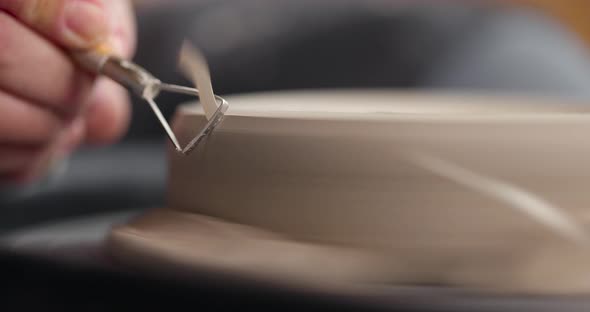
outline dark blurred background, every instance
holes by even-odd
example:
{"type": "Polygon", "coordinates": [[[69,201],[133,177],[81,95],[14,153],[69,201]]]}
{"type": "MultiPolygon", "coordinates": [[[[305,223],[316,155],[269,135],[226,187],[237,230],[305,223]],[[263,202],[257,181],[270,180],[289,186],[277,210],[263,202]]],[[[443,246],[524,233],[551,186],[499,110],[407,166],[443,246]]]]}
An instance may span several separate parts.
{"type": "MultiPolygon", "coordinates": [[[[249,92],[317,88],[392,88],[408,90],[429,90],[542,94],[584,98],[590,96],[590,66],[588,42],[584,40],[590,38],[590,1],[521,0],[507,1],[443,1],[347,0],[171,0],[138,0],[139,22],[139,48],[136,60],[162,79],[187,84],[176,72],[177,53],[183,39],[188,39],[203,51],[209,61],[215,92],[221,95],[249,92]]],[[[136,99],[134,121],[127,139],[163,137],[163,133],[146,105],[136,99]]],[[[177,104],[186,99],[179,97],[162,97],[162,106],[169,117],[177,104]]]]}

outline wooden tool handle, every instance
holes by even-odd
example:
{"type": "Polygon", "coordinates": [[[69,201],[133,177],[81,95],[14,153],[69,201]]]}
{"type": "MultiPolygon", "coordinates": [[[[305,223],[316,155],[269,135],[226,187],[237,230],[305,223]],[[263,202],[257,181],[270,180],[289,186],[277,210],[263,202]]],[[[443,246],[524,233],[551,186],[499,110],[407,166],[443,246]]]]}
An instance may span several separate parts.
{"type": "Polygon", "coordinates": [[[93,74],[101,74],[101,70],[103,66],[107,61],[110,57],[114,55],[112,47],[106,43],[102,43],[89,50],[81,51],[75,51],[71,53],[73,58],[83,69],[88,71],[93,74]]]}
{"type": "Polygon", "coordinates": [[[85,51],[72,52],[73,59],[84,69],[93,74],[105,76],[134,92],[141,97],[149,96],[154,97],[159,91],[159,80],[142,67],[129,60],[120,57],[113,53],[113,49],[107,44],[101,44],[92,49],[85,51]]]}

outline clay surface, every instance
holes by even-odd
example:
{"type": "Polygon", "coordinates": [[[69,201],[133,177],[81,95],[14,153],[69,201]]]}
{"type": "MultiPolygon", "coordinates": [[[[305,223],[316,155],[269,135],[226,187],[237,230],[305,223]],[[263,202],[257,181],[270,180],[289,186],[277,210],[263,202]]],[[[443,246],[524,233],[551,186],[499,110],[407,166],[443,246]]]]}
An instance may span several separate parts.
{"type": "MultiPolygon", "coordinates": [[[[390,284],[429,283],[515,293],[553,293],[566,294],[590,292],[589,250],[590,192],[586,189],[590,182],[590,114],[584,103],[567,103],[561,100],[447,95],[423,95],[381,91],[328,91],[260,94],[228,97],[230,107],[223,122],[207,140],[189,156],[178,155],[170,148],[168,206],[158,217],[147,216],[113,232],[113,251],[132,263],[138,254],[149,254],[155,265],[165,263],[189,267],[210,265],[262,274],[271,272],[288,280],[296,276],[315,276],[322,280],[390,284]],[[210,225],[199,218],[204,216],[225,224],[241,225],[280,237],[281,244],[264,243],[238,231],[227,241],[227,231],[209,231],[210,225]],[[332,268],[317,275],[317,267],[332,268]],[[237,257],[228,260],[227,253],[238,253],[237,257]]],[[[190,140],[205,121],[202,111],[192,103],[179,109],[173,122],[180,141],[190,140]]]]}

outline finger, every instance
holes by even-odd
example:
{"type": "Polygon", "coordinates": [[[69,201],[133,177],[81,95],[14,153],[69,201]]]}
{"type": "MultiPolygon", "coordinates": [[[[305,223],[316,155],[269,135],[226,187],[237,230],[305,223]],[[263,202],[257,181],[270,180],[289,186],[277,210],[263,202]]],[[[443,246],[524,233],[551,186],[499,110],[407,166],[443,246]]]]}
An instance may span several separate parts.
{"type": "Polygon", "coordinates": [[[58,138],[49,144],[46,144],[43,150],[37,154],[33,161],[20,171],[14,172],[11,175],[16,182],[25,184],[38,179],[43,176],[44,176],[54,167],[58,165],[80,144],[84,137],[85,127],[84,119],[80,118],[72,122],[70,126],[63,131],[58,138]]]}
{"type": "Polygon", "coordinates": [[[33,146],[9,144],[0,144],[0,174],[9,174],[25,170],[29,166],[32,164],[39,155],[43,149],[42,145],[33,146]]]}
{"type": "MultiPolygon", "coordinates": [[[[102,78],[97,84],[87,106],[89,110],[85,115],[87,120],[86,139],[87,143],[99,145],[112,143],[118,139],[125,133],[129,123],[130,115],[130,101],[127,91],[122,88],[111,81],[102,78]]],[[[135,20],[130,1],[110,0],[105,0],[105,4],[109,13],[109,18],[110,36],[109,41],[114,52],[123,57],[130,59],[135,52],[136,38],[136,29],[135,20]]]]}
{"type": "Polygon", "coordinates": [[[100,79],[97,84],[94,91],[91,96],[88,105],[88,109],[86,113],[86,142],[99,145],[111,143],[117,140],[124,135],[128,126],[130,118],[130,101],[126,90],[108,79],[100,79]]]}
{"type": "Polygon", "coordinates": [[[58,133],[65,123],[53,114],[34,105],[28,102],[1,91],[0,92],[0,144],[13,144],[17,143],[26,144],[41,144],[52,140],[58,133]]]}
{"type": "Polygon", "coordinates": [[[86,134],[86,122],[83,117],[79,117],[73,122],[72,122],[68,128],[64,130],[60,137],[54,143],[52,149],[54,156],[53,158],[60,157],[64,157],[68,155],[78,147],[84,139],[86,134]]]}
{"type": "Polygon", "coordinates": [[[75,49],[85,49],[97,44],[106,38],[108,31],[107,15],[102,0],[0,0],[0,10],[5,10],[16,17],[25,24],[65,47],[75,49]]]}
{"type": "Polygon", "coordinates": [[[0,88],[6,92],[12,93],[33,103],[39,104],[63,114],[75,114],[90,92],[93,79],[85,73],[78,70],[66,55],[45,39],[24,26],[6,13],[0,12],[0,88]]]}
{"type": "Polygon", "coordinates": [[[136,40],[136,23],[135,16],[133,12],[133,8],[130,2],[125,0],[105,0],[106,11],[108,12],[109,26],[109,42],[114,52],[125,58],[130,58],[135,54],[136,40]]]}

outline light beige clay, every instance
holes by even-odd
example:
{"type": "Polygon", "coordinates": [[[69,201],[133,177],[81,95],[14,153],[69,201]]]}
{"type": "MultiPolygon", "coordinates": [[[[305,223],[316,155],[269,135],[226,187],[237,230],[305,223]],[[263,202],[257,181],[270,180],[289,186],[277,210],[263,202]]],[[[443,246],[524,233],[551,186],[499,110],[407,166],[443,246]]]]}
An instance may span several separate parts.
{"type": "MultiPolygon", "coordinates": [[[[153,268],[166,263],[184,267],[216,267],[255,275],[264,272],[285,280],[298,276],[345,282],[383,284],[432,283],[512,293],[588,293],[590,276],[589,260],[590,184],[590,110],[581,103],[566,104],[563,100],[441,95],[423,95],[385,91],[345,91],[285,92],[227,97],[230,107],[223,122],[207,140],[188,156],[178,155],[170,148],[168,197],[167,208],[156,218],[150,215],[115,230],[111,238],[113,252],[129,263],[150,257],[153,268]],[[204,215],[231,228],[241,224],[281,238],[267,244],[238,231],[227,241],[227,231],[208,230],[200,219],[204,215]]],[[[178,109],[174,126],[180,141],[189,141],[207,120],[198,106],[188,105],[178,109]]]]}

